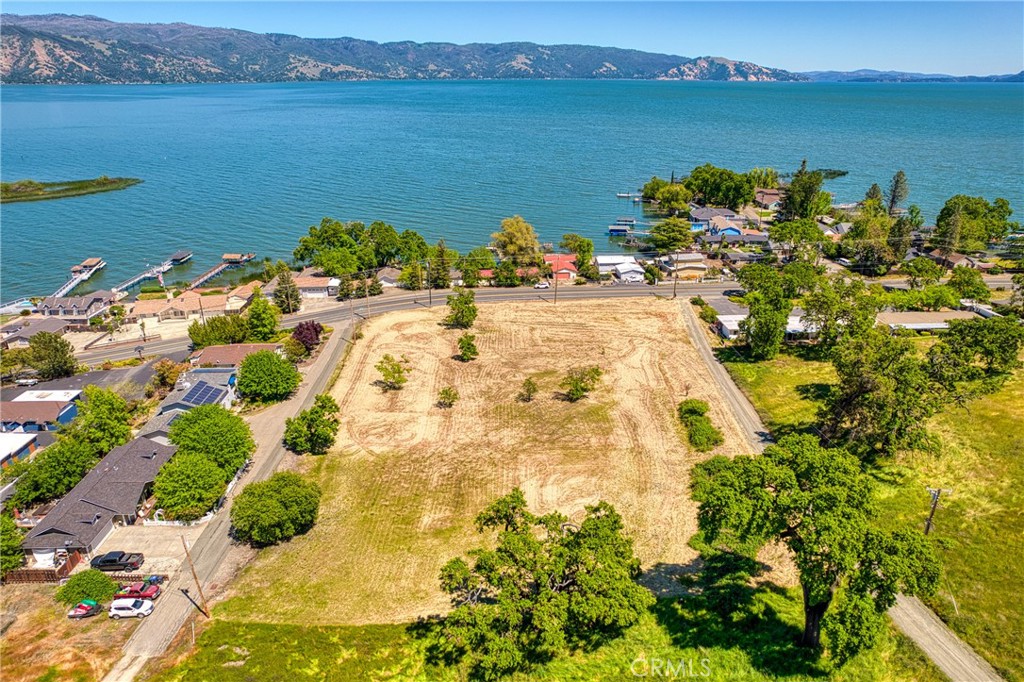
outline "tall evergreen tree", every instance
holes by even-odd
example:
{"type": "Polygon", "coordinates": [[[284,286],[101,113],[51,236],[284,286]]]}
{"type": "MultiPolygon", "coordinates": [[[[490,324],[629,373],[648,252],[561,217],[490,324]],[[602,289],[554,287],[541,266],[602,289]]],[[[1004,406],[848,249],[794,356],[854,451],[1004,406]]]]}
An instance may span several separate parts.
{"type": "Polygon", "coordinates": [[[274,294],[274,300],[276,305],[283,313],[288,314],[297,312],[301,307],[301,296],[290,270],[284,270],[279,273],[278,278],[278,286],[274,294]]]}
{"type": "Polygon", "coordinates": [[[890,214],[894,213],[896,209],[909,195],[909,187],[906,176],[902,169],[896,172],[891,181],[886,197],[888,204],[888,210],[890,214]]]}

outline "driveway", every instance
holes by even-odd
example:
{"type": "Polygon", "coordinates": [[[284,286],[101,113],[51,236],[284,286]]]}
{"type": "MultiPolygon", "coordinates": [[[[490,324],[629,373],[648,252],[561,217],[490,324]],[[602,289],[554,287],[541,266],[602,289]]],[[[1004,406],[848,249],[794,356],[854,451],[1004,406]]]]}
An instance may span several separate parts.
{"type": "Polygon", "coordinates": [[[185,553],[182,543],[182,536],[192,545],[204,529],[204,526],[178,527],[170,526],[149,526],[133,525],[127,526],[115,527],[107,537],[94,552],[95,556],[111,551],[139,552],[145,555],[145,562],[139,575],[163,574],[172,577],[179,571],[185,558],[185,553]]]}

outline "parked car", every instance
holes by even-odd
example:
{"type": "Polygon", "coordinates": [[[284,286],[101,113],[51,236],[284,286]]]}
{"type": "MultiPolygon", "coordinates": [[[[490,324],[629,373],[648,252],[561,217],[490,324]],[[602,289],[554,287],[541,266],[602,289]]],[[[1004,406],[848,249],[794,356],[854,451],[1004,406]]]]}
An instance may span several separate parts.
{"type": "Polygon", "coordinates": [[[140,618],[145,617],[151,614],[154,608],[154,604],[151,600],[137,599],[115,599],[112,603],[109,612],[110,618],[117,619],[124,617],[136,617],[140,618]]]}
{"type": "Polygon", "coordinates": [[[536,289],[546,289],[550,288],[550,283],[546,281],[540,281],[536,283],[535,282],[534,287],[536,289]]]}
{"type": "Polygon", "coordinates": [[[127,553],[120,551],[112,551],[99,557],[95,557],[90,563],[91,567],[102,571],[132,571],[137,570],[144,564],[144,555],[140,553],[127,553]]]}
{"type": "Polygon", "coordinates": [[[68,619],[82,619],[94,616],[98,614],[100,610],[100,606],[95,600],[83,600],[71,609],[67,614],[68,619]]]}
{"type": "Polygon", "coordinates": [[[15,381],[16,386],[25,386],[27,387],[34,386],[39,383],[39,380],[35,378],[20,378],[15,381]]]}
{"type": "Polygon", "coordinates": [[[161,588],[157,585],[144,582],[136,582],[121,588],[118,593],[114,595],[115,599],[127,598],[134,599],[142,599],[155,600],[161,593],[161,588]]]}

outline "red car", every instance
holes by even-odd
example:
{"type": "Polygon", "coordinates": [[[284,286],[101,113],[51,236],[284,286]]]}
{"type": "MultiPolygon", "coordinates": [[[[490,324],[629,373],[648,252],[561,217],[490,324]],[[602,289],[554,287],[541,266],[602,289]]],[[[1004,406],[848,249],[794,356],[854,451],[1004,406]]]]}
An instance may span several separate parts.
{"type": "Polygon", "coordinates": [[[81,619],[95,616],[100,610],[99,604],[93,600],[85,600],[79,603],[68,612],[67,617],[71,619],[81,619]]]}
{"type": "Polygon", "coordinates": [[[116,599],[128,598],[135,599],[147,599],[152,600],[157,598],[161,592],[160,586],[148,584],[143,582],[136,582],[122,588],[114,597],[116,599]]]}

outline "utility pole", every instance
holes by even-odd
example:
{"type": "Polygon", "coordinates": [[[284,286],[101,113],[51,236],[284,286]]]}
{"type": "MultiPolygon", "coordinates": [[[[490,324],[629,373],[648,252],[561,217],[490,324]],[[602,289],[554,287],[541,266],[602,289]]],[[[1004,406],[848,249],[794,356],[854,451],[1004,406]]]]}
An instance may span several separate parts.
{"type": "Polygon", "coordinates": [[[426,265],[426,283],[428,291],[428,307],[432,307],[432,283],[430,275],[430,261],[428,258],[426,265]]]}
{"type": "Polygon", "coordinates": [[[553,304],[557,304],[558,286],[558,274],[556,271],[554,274],[554,291],[553,304]]]}
{"type": "Polygon", "coordinates": [[[370,315],[370,311],[369,310],[370,306],[368,288],[368,278],[364,275],[367,273],[363,272],[364,276],[363,278],[364,282],[364,295],[366,310],[366,318],[368,319],[370,315]]]}
{"type": "Polygon", "coordinates": [[[202,604],[202,610],[204,615],[208,618],[210,617],[208,605],[201,587],[192,558],[190,554],[189,547],[184,535],[182,535],[181,538],[182,542],[195,584],[199,593],[202,604]]]}
{"type": "Polygon", "coordinates": [[[929,515],[926,522],[924,533],[927,535],[933,526],[933,519],[942,493],[952,494],[952,489],[926,488],[931,497],[931,506],[929,515]]]}

